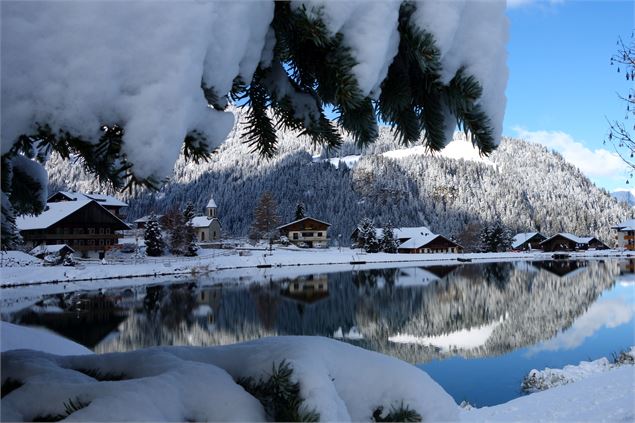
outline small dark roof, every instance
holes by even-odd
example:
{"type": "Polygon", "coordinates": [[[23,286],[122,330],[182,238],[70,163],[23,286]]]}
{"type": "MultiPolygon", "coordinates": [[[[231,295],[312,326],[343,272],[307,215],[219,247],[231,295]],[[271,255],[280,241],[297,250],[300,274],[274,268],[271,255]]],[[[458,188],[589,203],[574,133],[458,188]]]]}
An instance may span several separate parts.
{"type": "Polygon", "coordinates": [[[332,225],[328,223],[311,217],[304,217],[304,218],[297,220],[291,222],[281,226],[277,227],[277,229],[281,229],[294,224],[307,220],[311,220],[316,222],[321,223],[328,226],[330,226],[332,225]]]}

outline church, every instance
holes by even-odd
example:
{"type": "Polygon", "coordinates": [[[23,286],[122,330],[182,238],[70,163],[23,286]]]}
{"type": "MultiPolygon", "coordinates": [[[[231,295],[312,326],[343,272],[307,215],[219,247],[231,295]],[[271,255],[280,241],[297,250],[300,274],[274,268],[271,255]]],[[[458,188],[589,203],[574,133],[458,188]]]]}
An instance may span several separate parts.
{"type": "Polygon", "coordinates": [[[205,209],[205,215],[201,216],[197,216],[192,219],[192,223],[195,230],[198,242],[203,243],[212,242],[220,239],[221,233],[221,227],[217,212],[217,206],[213,198],[210,198],[205,209]]]}

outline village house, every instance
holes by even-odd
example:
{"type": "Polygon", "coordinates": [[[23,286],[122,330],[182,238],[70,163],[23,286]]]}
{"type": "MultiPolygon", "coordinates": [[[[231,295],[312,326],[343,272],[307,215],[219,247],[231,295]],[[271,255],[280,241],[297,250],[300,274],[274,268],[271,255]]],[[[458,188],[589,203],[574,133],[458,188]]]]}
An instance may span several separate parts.
{"type": "Polygon", "coordinates": [[[564,251],[572,251],[594,249],[601,250],[610,248],[595,237],[581,237],[568,233],[559,233],[543,241],[539,244],[545,252],[564,251]]]}
{"type": "Polygon", "coordinates": [[[125,214],[124,210],[128,207],[128,204],[112,196],[101,194],[90,193],[88,194],[66,191],[59,191],[47,198],[47,203],[68,201],[87,200],[93,200],[117,217],[122,220],[125,218],[125,214]]]}
{"type": "Polygon", "coordinates": [[[518,233],[513,237],[511,246],[512,250],[521,251],[530,250],[541,249],[540,243],[548,238],[546,237],[539,232],[528,232],[524,233],[518,233]]]}
{"type": "Polygon", "coordinates": [[[635,219],[630,219],[622,222],[617,225],[612,227],[612,229],[616,230],[616,245],[618,249],[631,251],[635,250],[635,219]]]}
{"type": "Polygon", "coordinates": [[[211,197],[206,206],[205,212],[205,216],[197,216],[192,219],[192,224],[195,230],[198,242],[204,243],[220,239],[221,231],[221,226],[218,217],[217,205],[211,197]]]}
{"type": "MultiPolygon", "coordinates": [[[[397,250],[398,253],[459,253],[463,251],[463,247],[442,235],[435,234],[426,227],[403,227],[401,228],[394,228],[393,232],[395,238],[399,243],[397,250]]],[[[383,231],[380,227],[374,230],[376,238],[380,240],[383,238],[383,231]]],[[[358,242],[359,228],[356,228],[351,237],[354,244],[358,242]]]]}
{"type": "Polygon", "coordinates": [[[324,248],[328,246],[328,229],[330,224],[311,217],[304,217],[304,218],[288,223],[277,228],[283,236],[286,236],[290,242],[300,247],[319,248],[324,248]]]}
{"type": "MultiPolygon", "coordinates": [[[[146,215],[142,217],[137,219],[133,222],[135,229],[137,229],[144,230],[148,221],[149,221],[151,215],[146,215]]],[[[159,215],[155,215],[159,223],[159,224],[163,226],[164,222],[164,215],[160,214],[159,215]]]]}
{"type": "Polygon", "coordinates": [[[47,203],[45,209],[40,215],[34,216],[29,215],[16,218],[16,224],[28,248],[34,248],[39,245],[59,245],[66,244],[74,250],[83,254],[90,252],[105,252],[117,244],[122,235],[118,231],[130,229],[125,223],[95,200],[78,197],[74,200],[55,201],[47,203]]]}

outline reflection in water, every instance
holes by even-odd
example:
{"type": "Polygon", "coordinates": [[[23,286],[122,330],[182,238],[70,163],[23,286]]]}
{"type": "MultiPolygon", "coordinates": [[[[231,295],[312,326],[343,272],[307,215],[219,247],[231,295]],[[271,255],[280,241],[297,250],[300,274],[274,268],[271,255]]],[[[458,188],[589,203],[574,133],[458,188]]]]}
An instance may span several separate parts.
{"type": "Polygon", "coordinates": [[[558,343],[571,345],[589,335],[598,326],[622,323],[632,318],[632,308],[606,319],[606,310],[623,310],[613,304],[591,306],[602,292],[613,285],[620,270],[616,262],[556,262],[479,264],[370,270],[315,275],[248,285],[217,285],[202,287],[205,281],[191,281],[183,284],[139,287],[102,293],[50,297],[37,305],[13,315],[12,319],[18,323],[46,326],[99,352],[122,351],[158,345],[218,345],[277,335],[314,335],[331,336],[335,333],[360,331],[354,342],[358,345],[417,363],[453,355],[476,357],[497,355],[548,340],[571,326],[576,318],[582,316],[566,337],[560,336],[541,348],[555,348],[558,343]]]}

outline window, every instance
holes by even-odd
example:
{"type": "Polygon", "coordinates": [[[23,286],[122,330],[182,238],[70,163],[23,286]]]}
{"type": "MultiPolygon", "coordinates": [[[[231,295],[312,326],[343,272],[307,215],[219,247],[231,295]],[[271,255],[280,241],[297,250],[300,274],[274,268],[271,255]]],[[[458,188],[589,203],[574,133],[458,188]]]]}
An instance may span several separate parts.
{"type": "Polygon", "coordinates": [[[103,239],[99,239],[99,245],[102,246],[104,245],[104,241],[103,239]]]}
{"type": "Polygon", "coordinates": [[[104,234],[104,228],[99,228],[99,234],[104,234]]]}
{"type": "Polygon", "coordinates": [[[110,234],[110,228],[106,227],[108,228],[105,228],[105,234],[110,234]]]}
{"type": "Polygon", "coordinates": [[[302,232],[302,237],[305,238],[312,237],[314,236],[313,232],[302,232]]]}
{"type": "Polygon", "coordinates": [[[203,231],[201,231],[201,241],[204,241],[205,239],[205,232],[203,231]]]}
{"type": "Polygon", "coordinates": [[[89,227],[88,230],[88,234],[95,234],[95,228],[89,227]]]}
{"type": "Polygon", "coordinates": [[[322,237],[322,232],[318,232],[317,235],[317,237],[322,237]]]}
{"type": "Polygon", "coordinates": [[[293,232],[293,238],[294,240],[298,240],[299,239],[299,235],[296,231],[294,234],[293,232]]]}

